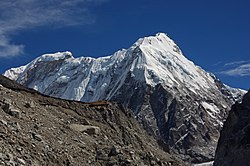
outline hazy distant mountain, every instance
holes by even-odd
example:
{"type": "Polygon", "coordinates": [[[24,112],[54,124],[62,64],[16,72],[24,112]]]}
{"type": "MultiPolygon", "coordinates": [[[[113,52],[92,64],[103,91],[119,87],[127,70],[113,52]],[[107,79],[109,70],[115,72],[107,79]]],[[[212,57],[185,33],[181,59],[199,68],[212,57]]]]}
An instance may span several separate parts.
{"type": "Polygon", "coordinates": [[[66,99],[83,101],[112,100],[120,102],[126,106],[133,110],[138,120],[150,134],[158,138],[160,143],[165,146],[168,145],[169,150],[179,154],[184,159],[193,162],[208,161],[213,159],[217,142],[221,128],[231,106],[235,101],[241,98],[245,91],[228,87],[221,82],[213,75],[204,71],[201,67],[197,66],[192,62],[185,58],[178,46],[165,33],[159,33],[154,36],[146,37],[140,39],[129,48],[121,50],[110,56],[97,58],[84,57],[74,58],[70,52],[47,54],[41,56],[24,66],[6,71],[4,75],[28,87],[33,88],[45,94],[66,99]]]}

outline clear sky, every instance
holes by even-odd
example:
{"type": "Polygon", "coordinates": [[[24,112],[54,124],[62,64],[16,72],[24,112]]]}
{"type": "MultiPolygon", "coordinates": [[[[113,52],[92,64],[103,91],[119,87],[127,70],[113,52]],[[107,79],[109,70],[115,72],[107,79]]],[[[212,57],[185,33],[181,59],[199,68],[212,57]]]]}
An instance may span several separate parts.
{"type": "Polygon", "coordinates": [[[250,0],[211,0],[207,1],[195,0],[83,0],[0,0],[0,73],[2,73],[7,69],[25,64],[44,53],[50,53],[67,50],[72,52],[75,57],[84,56],[90,56],[95,57],[109,55],[122,48],[129,48],[138,38],[155,34],[158,32],[165,32],[175,41],[182,50],[185,56],[204,69],[213,73],[225,83],[231,86],[246,89],[250,88],[250,0]]]}

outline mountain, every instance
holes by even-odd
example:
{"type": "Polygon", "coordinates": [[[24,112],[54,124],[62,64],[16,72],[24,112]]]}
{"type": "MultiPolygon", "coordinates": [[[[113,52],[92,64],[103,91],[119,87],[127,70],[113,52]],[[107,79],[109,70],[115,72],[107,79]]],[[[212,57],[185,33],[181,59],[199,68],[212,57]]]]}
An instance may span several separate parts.
{"type": "Polygon", "coordinates": [[[135,42],[130,48],[120,50],[110,56],[96,58],[84,57],[74,58],[70,52],[66,52],[51,54],[45,54],[37,58],[28,64],[18,68],[13,68],[5,72],[4,75],[28,87],[50,96],[73,100],[83,101],[87,102],[101,100],[116,101],[131,109],[140,123],[147,131],[151,135],[155,137],[163,144],[169,146],[169,150],[180,155],[182,159],[195,163],[204,162],[213,160],[219,134],[224,121],[232,104],[241,98],[245,91],[238,89],[231,88],[225,85],[212,74],[208,73],[185,57],[179,47],[165,33],[159,33],[154,36],[144,37],[135,42]]]}
{"type": "Polygon", "coordinates": [[[225,166],[229,165],[232,166],[245,165],[249,165],[250,161],[249,157],[250,155],[250,149],[249,145],[250,143],[250,90],[248,93],[244,95],[242,102],[243,103],[237,103],[233,105],[228,117],[224,125],[219,139],[218,144],[216,151],[214,166],[225,166]]]}
{"type": "Polygon", "coordinates": [[[33,90],[25,88],[0,75],[0,165],[63,165],[67,166],[74,165],[93,165],[97,166],[116,165],[186,165],[180,159],[161,150],[157,144],[157,142],[144,131],[129,111],[117,103],[100,101],[92,103],[84,103],[53,98],[41,94],[33,90]]]}

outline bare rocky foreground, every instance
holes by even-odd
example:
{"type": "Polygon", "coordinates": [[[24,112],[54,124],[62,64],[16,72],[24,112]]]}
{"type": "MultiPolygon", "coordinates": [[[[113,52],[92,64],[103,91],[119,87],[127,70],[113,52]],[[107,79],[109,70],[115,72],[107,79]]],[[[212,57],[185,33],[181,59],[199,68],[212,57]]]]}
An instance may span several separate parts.
{"type": "Polygon", "coordinates": [[[77,165],[111,165],[172,165],[176,166],[185,164],[176,157],[160,149],[156,141],[147,135],[141,128],[130,111],[115,103],[106,102],[84,103],[53,98],[42,95],[35,91],[27,89],[0,75],[0,165],[66,165],[70,166],[77,165]]]}

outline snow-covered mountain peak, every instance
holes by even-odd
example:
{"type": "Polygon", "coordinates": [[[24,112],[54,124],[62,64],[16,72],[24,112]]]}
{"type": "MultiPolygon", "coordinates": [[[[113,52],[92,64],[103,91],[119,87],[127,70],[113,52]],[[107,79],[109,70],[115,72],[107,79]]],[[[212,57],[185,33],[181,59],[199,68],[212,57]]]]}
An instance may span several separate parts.
{"type": "Polygon", "coordinates": [[[214,79],[210,76],[206,72],[189,60],[184,56],[179,48],[172,39],[171,39],[164,33],[159,33],[154,36],[150,36],[138,39],[133,46],[127,50],[131,52],[128,55],[126,52],[125,56],[130,56],[133,60],[130,70],[133,76],[139,80],[144,81],[148,84],[154,87],[159,84],[163,84],[169,87],[178,86],[176,87],[182,86],[187,87],[194,92],[203,88],[208,89],[210,84],[214,83],[214,79]]]}
{"type": "MultiPolygon", "coordinates": [[[[49,80],[48,78],[39,76],[39,78],[45,78],[46,80],[40,85],[41,80],[37,80],[28,86],[41,91],[45,88],[49,88],[52,84],[61,82],[69,81],[72,74],[82,73],[84,77],[83,80],[79,80],[78,84],[84,83],[82,89],[90,88],[91,89],[103,89],[102,84],[104,82],[110,86],[114,72],[118,74],[117,82],[121,84],[129,74],[136,79],[134,80],[145,82],[145,83],[154,87],[159,84],[163,84],[169,87],[178,86],[183,86],[194,92],[203,88],[207,89],[214,80],[205,72],[183,56],[180,50],[173,40],[168,37],[165,33],[159,33],[154,36],[150,36],[141,38],[128,49],[124,49],[117,52],[110,56],[97,58],[83,57],[77,58],[73,58],[72,53],[68,52],[60,52],[53,54],[45,54],[37,58],[27,65],[21,68],[11,70],[3,73],[8,77],[21,82],[27,82],[28,78],[26,73],[30,73],[32,71],[39,71],[45,75],[50,75],[49,80]],[[94,85],[91,80],[92,80],[100,82],[94,85]],[[57,65],[58,69],[48,69],[53,68],[57,65]],[[62,59],[64,61],[55,62],[62,59]]],[[[75,95],[79,101],[86,93],[84,89],[79,94],[75,95]]],[[[92,98],[87,97],[87,100],[97,100],[101,96],[97,96],[92,98]]],[[[101,94],[101,92],[96,92],[95,96],[101,94]]],[[[38,75],[34,73],[35,76],[38,75]]]]}
{"type": "Polygon", "coordinates": [[[65,59],[73,58],[73,56],[71,52],[67,51],[63,52],[61,52],[46,54],[44,54],[36,59],[36,62],[43,62],[41,61],[45,62],[54,61],[58,60],[65,59]]]}
{"type": "Polygon", "coordinates": [[[64,90],[65,95],[57,94],[49,94],[51,95],[78,100],[91,101],[100,99],[105,95],[111,98],[125,81],[127,77],[131,77],[139,82],[143,82],[153,87],[159,84],[172,88],[174,87],[183,89],[183,87],[194,93],[201,90],[209,90],[212,84],[214,84],[214,79],[207,73],[184,56],[175,42],[164,33],[158,33],[155,35],[138,39],[130,48],[120,50],[109,56],[97,58],[85,57],[74,58],[70,52],[60,52],[53,54],[45,54],[37,58],[28,64],[22,67],[6,71],[4,75],[12,79],[24,84],[24,81],[29,88],[34,88],[44,93],[50,93],[52,87],[68,83],[64,90]],[[113,87],[114,90],[112,90],[107,94],[106,87],[113,87]],[[79,88],[74,88],[76,86],[79,88]]]}
{"type": "Polygon", "coordinates": [[[173,40],[170,38],[164,33],[158,33],[154,36],[150,36],[138,39],[134,44],[133,46],[136,47],[147,47],[157,49],[163,50],[171,52],[176,52],[180,54],[181,52],[180,50],[173,40]]]}
{"type": "Polygon", "coordinates": [[[17,80],[18,78],[21,80],[23,80],[25,75],[27,75],[27,73],[33,69],[39,67],[37,66],[41,66],[39,64],[45,63],[49,63],[55,61],[61,60],[65,60],[69,59],[73,60],[74,58],[71,52],[67,51],[63,52],[59,52],[55,53],[44,54],[38,57],[26,65],[16,68],[12,68],[4,72],[6,73],[2,74],[8,77],[13,80],[17,80]],[[21,77],[23,78],[20,78],[21,77]]]}

